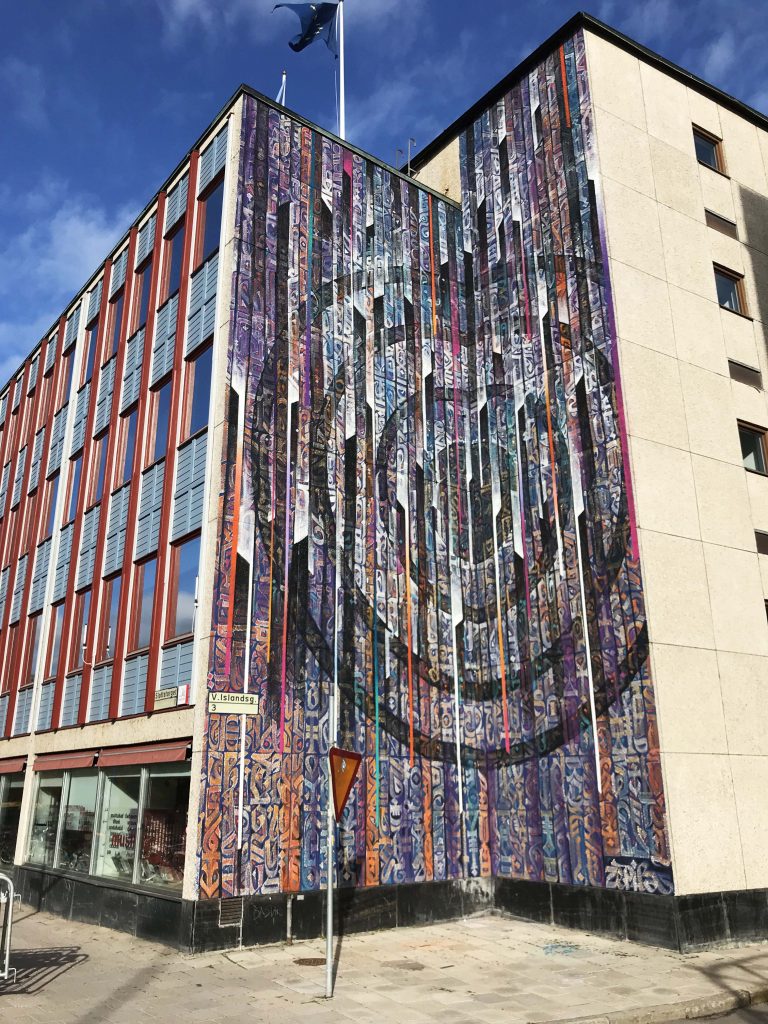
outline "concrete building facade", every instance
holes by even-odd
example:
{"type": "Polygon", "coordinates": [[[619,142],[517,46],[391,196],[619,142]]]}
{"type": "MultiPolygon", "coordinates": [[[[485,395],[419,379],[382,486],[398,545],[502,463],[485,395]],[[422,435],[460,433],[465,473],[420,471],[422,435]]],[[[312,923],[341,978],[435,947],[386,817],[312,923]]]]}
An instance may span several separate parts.
{"type": "Polygon", "coordinates": [[[281,938],[290,901],[295,932],[316,935],[323,925],[328,747],[336,742],[363,755],[361,775],[337,831],[335,873],[347,927],[388,926],[487,907],[681,948],[765,936],[768,916],[765,696],[768,673],[768,470],[764,307],[768,293],[768,120],[585,15],[578,15],[415,158],[411,179],[242,86],[0,396],[0,665],[0,852],[30,902],[197,949],[281,938]],[[257,714],[221,714],[210,695],[256,694],[257,714]]]}

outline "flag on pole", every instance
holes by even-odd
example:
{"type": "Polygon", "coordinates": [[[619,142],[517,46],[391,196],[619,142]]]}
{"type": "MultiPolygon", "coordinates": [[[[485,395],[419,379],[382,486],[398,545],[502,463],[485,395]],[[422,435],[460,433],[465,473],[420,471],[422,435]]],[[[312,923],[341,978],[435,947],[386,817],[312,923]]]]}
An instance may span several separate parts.
{"type": "Polygon", "coordinates": [[[303,3],[299,4],[287,3],[276,4],[273,10],[284,7],[293,11],[300,18],[301,28],[300,32],[289,41],[290,48],[295,52],[300,52],[318,39],[322,39],[335,56],[339,56],[338,40],[335,21],[339,5],[335,2],[303,3]]]}

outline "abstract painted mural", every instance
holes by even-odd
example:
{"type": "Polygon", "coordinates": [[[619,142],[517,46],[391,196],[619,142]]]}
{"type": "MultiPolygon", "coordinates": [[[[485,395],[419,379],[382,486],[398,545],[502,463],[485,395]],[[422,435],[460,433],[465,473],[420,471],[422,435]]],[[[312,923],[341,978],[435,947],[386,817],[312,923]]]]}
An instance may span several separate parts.
{"type": "Polygon", "coordinates": [[[259,715],[208,717],[202,776],[200,890],[202,898],[315,889],[326,882],[327,751],[334,742],[363,753],[363,768],[337,832],[338,884],[373,885],[492,875],[658,892],[672,892],[648,647],[599,202],[583,41],[580,36],[555,52],[461,136],[462,209],[252,97],[244,99],[221,500],[208,689],[260,694],[259,715]]]}

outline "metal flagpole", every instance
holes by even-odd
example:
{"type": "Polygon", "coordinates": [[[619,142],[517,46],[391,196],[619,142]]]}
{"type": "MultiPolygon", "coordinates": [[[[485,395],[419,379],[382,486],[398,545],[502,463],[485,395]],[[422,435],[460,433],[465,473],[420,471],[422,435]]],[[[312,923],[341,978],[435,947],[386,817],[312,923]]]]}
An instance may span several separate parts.
{"type": "Polygon", "coordinates": [[[286,105],[286,92],[287,72],[283,69],[282,76],[282,82],[280,90],[276,99],[279,104],[286,105]]]}
{"type": "Polygon", "coordinates": [[[338,7],[338,27],[339,49],[339,135],[342,140],[346,140],[345,105],[345,64],[344,41],[344,18],[343,11],[344,5],[343,0],[339,0],[338,7]]]}

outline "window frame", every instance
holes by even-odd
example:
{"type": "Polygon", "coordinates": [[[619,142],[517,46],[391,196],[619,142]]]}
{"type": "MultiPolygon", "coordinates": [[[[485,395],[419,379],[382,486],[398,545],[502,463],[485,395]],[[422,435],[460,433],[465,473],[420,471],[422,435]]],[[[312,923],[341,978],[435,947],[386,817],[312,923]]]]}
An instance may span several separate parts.
{"type": "Polygon", "coordinates": [[[210,424],[210,397],[211,387],[208,388],[208,417],[203,425],[192,431],[191,426],[192,413],[194,406],[194,399],[195,381],[197,377],[197,361],[210,354],[211,362],[211,381],[213,373],[213,342],[210,338],[206,343],[198,347],[184,362],[184,389],[183,398],[182,435],[178,441],[180,446],[208,429],[210,424]]]}
{"type": "Polygon", "coordinates": [[[184,253],[187,242],[186,231],[186,216],[183,215],[163,238],[163,256],[162,279],[160,292],[162,296],[162,306],[181,289],[184,253]],[[179,260],[179,280],[177,286],[171,291],[171,274],[173,266],[173,259],[179,239],[182,235],[179,260]]]}
{"type": "Polygon", "coordinates": [[[719,294],[717,297],[719,308],[751,320],[752,318],[749,313],[746,298],[746,292],[744,284],[744,275],[730,269],[718,263],[713,263],[713,270],[717,295],[718,276],[729,279],[735,286],[735,293],[739,309],[733,309],[729,306],[722,304],[719,299],[719,294]]]}
{"type": "Polygon", "coordinates": [[[762,476],[768,476],[768,430],[746,421],[738,420],[737,425],[740,437],[742,431],[747,431],[755,436],[759,439],[764,469],[762,470],[752,469],[744,464],[743,468],[747,472],[762,476]]]}
{"type": "Polygon", "coordinates": [[[173,543],[169,545],[169,553],[163,645],[174,645],[193,638],[197,623],[200,575],[200,560],[202,552],[202,530],[198,528],[190,533],[179,538],[173,543]],[[176,623],[179,585],[178,581],[180,552],[183,547],[193,541],[198,541],[198,560],[195,581],[191,631],[176,633],[176,623]]]}
{"type": "Polygon", "coordinates": [[[192,274],[196,273],[200,268],[220,250],[222,221],[219,224],[219,237],[216,245],[207,254],[203,253],[206,230],[208,209],[207,204],[214,192],[220,187],[222,191],[221,217],[223,221],[225,204],[224,183],[224,169],[222,169],[209,184],[204,191],[197,199],[196,231],[194,241],[192,274]]]}
{"type": "Polygon", "coordinates": [[[697,163],[710,169],[726,177],[729,176],[727,171],[723,147],[723,139],[692,122],[692,134],[694,141],[694,151],[697,163]],[[700,159],[696,150],[696,139],[697,137],[713,146],[715,161],[715,166],[700,159]]]}

